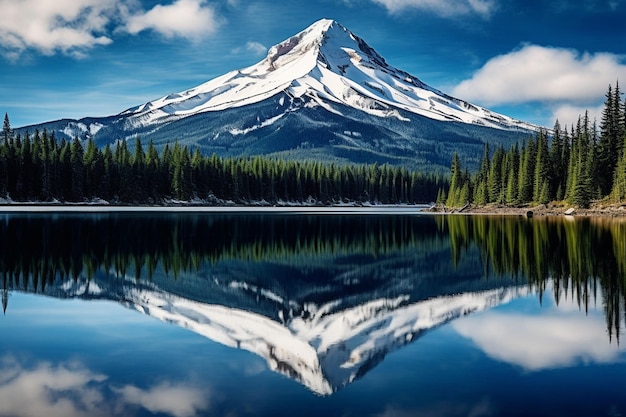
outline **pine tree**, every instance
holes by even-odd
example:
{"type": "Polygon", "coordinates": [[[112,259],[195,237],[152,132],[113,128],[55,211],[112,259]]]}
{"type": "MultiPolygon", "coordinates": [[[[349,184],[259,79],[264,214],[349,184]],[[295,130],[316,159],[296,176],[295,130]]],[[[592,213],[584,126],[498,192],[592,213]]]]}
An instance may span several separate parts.
{"type": "Polygon", "coordinates": [[[555,123],[553,130],[553,135],[549,152],[549,181],[550,197],[556,200],[563,200],[567,173],[566,166],[566,153],[569,154],[565,149],[566,144],[564,134],[558,120],[555,123]]]}
{"type": "Polygon", "coordinates": [[[13,137],[13,132],[9,119],[8,113],[5,113],[2,132],[2,137],[4,145],[7,146],[11,141],[13,137]]]}
{"type": "Polygon", "coordinates": [[[572,156],[570,160],[571,178],[568,185],[568,201],[573,204],[584,208],[588,207],[594,194],[593,189],[594,180],[592,170],[593,166],[594,150],[592,145],[589,124],[588,112],[586,112],[584,118],[578,120],[572,150],[572,156]]]}
{"type": "Polygon", "coordinates": [[[71,190],[70,197],[72,201],[82,201],[84,198],[84,165],[83,161],[84,155],[84,151],[79,139],[76,136],[75,138],[70,146],[70,155],[71,177],[71,190]]]}
{"type": "Polygon", "coordinates": [[[148,144],[148,148],[146,154],[146,162],[145,167],[147,176],[146,181],[147,185],[146,190],[148,197],[154,202],[159,201],[159,185],[161,166],[158,153],[151,138],[148,144]]]}
{"type": "Polygon", "coordinates": [[[600,124],[600,134],[598,147],[597,151],[598,155],[598,180],[601,194],[605,195],[609,193],[612,187],[613,174],[617,163],[624,130],[622,121],[623,119],[621,99],[618,82],[614,91],[611,85],[609,85],[605,96],[606,98],[600,124]]]}
{"type": "Polygon", "coordinates": [[[453,156],[451,167],[451,180],[447,198],[446,205],[450,207],[455,207],[463,204],[462,202],[461,193],[465,184],[464,183],[464,176],[461,165],[460,159],[458,153],[455,152],[453,156]]]}
{"type": "Polygon", "coordinates": [[[612,200],[618,202],[626,200],[626,135],[623,140],[622,150],[619,157],[614,175],[613,187],[610,195],[612,200]]]}
{"type": "Polygon", "coordinates": [[[494,153],[492,159],[487,183],[489,195],[489,201],[501,204],[504,202],[505,185],[505,178],[506,174],[504,164],[505,153],[503,147],[499,146],[494,153]]]}
{"type": "Polygon", "coordinates": [[[10,150],[13,148],[13,134],[7,112],[5,115],[2,133],[2,141],[0,151],[0,197],[9,197],[10,180],[9,178],[13,158],[10,150]]]}
{"type": "Polygon", "coordinates": [[[537,141],[531,136],[523,147],[520,155],[519,184],[519,188],[518,199],[520,203],[527,203],[533,200],[533,190],[535,175],[534,177],[537,152],[537,141]]]}
{"type": "Polygon", "coordinates": [[[140,139],[137,135],[135,139],[135,148],[132,160],[132,170],[131,168],[132,176],[132,194],[134,201],[140,202],[141,201],[145,201],[147,197],[147,178],[148,174],[146,172],[146,156],[140,139]]]}
{"type": "Polygon", "coordinates": [[[485,143],[484,150],[479,169],[475,177],[474,186],[474,195],[473,200],[476,204],[481,205],[486,205],[489,201],[489,193],[488,184],[487,184],[490,171],[490,154],[489,145],[485,143]]]}
{"type": "Polygon", "coordinates": [[[550,199],[549,186],[550,171],[549,162],[549,155],[547,134],[541,130],[537,135],[537,149],[534,174],[533,191],[533,201],[544,204],[548,203],[550,199]]]}

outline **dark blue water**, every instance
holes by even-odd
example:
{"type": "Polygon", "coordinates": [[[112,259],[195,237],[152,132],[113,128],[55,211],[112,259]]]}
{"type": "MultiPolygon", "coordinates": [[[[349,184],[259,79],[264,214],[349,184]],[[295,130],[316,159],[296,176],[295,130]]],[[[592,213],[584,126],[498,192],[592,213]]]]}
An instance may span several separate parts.
{"type": "Polygon", "coordinates": [[[626,352],[623,347],[626,223],[614,220],[576,220],[485,217],[375,216],[134,214],[66,215],[8,215],[0,225],[0,270],[5,314],[0,319],[0,416],[495,416],[617,416],[626,414],[626,352]]]}

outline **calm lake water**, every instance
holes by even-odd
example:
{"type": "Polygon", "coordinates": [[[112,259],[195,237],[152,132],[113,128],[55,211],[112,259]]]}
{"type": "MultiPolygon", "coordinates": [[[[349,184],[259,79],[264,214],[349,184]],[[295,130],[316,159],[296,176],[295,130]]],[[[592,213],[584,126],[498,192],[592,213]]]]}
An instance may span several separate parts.
{"type": "Polygon", "coordinates": [[[438,216],[407,214],[382,215],[169,213],[27,214],[0,215],[0,274],[4,315],[0,317],[0,416],[401,416],[626,416],[626,351],[623,340],[626,305],[626,221],[603,219],[438,216]]]}

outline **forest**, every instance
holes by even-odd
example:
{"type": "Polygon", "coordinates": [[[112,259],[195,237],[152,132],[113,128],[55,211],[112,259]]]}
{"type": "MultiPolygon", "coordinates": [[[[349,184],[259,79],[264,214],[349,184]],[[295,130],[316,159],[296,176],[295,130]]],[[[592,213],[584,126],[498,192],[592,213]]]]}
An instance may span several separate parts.
{"type": "Polygon", "coordinates": [[[617,204],[626,200],[626,103],[622,102],[620,88],[617,82],[615,87],[609,85],[600,122],[590,120],[588,113],[579,117],[576,125],[562,127],[557,119],[552,131],[542,130],[506,150],[501,145],[492,151],[487,143],[477,172],[472,173],[462,166],[459,153],[454,154],[449,175],[413,171],[403,167],[373,164],[346,165],[308,160],[290,160],[264,157],[226,158],[203,155],[198,148],[192,149],[173,141],[158,151],[152,141],[144,145],[137,136],[133,148],[123,139],[100,150],[92,140],[57,140],[53,133],[36,131],[32,134],[14,134],[6,113],[0,140],[0,198],[8,202],[48,202],[71,203],[99,202],[117,204],[179,204],[186,203],[215,205],[234,204],[305,204],[325,205],[349,203],[396,204],[426,203],[436,201],[449,207],[459,207],[470,203],[481,206],[492,204],[516,206],[562,202],[586,209],[594,200],[617,204]]]}
{"type": "Polygon", "coordinates": [[[265,157],[229,158],[202,155],[198,149],[191,149],[176,142],[167,145],[159,152],[150,140],[145,149],[139,137],[135,138],[134,149],[130,149],[126,141],[121,140],[100,150],[92,140],[58,140],[46,131],[14,135],[6,113],[0,143],[0,197],[13,202],[47,202],[78,203],[102,201],[115,204],[153,204],[186,203],[220,205],[225,204],[258,204],[303,203],[320,205],[346,203],[402,204],[411,203],[427,203],[435,200],[439,188],[448,188],[448,181],[444,174],[427,174],[387,165],[342,165],[312,161],[290,161],[265,157]]]}
{"type": "Polygon", "coordinates": [[[452,207],[456,207],[471,203],[481,206],[492,203],[515,206],[531,203],[544,204],[555,201],[562,201],[585,209],[594,201],[605,201],[609,203],[616,203],[626,201],[626,104],[622,101],[618,82],[615,88],[609,85],[599,127],[596,121],[591,121],[587,111],[570,129],[561,127],[557,119],[552,132],[541,131],[521,144],[506,150],[500,146],[491,153],[486,145],[478,171],[472,175],[467,169],[463,169],[459,155],[455,154],[452,161],[450,187],[448,191],[442,188],[437,196],[437,202],[452,207]]]}

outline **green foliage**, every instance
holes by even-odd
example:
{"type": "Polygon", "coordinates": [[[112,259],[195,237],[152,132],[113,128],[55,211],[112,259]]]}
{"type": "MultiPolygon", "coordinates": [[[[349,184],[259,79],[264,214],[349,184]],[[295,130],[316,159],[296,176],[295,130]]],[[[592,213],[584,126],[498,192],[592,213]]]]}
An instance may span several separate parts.
{"type": "Polygon", "coordinates": [[[446,205],[454,207],[471,202],[480,205],[493,203],[515,205],[534,203],[544,204],[557,200],[564,200],[579,207],[588,207],[593,200],[609,197],[615,201],[626,201],[626,107],[620,100],[619,85],[614,90],[609,86],[599,134],[594,123],[590,122],[588,113],[578,119],[576,126],[572,126],[569,133],[556,121],[551,137],[542,129],[533,137],[526,138],[520,150],[516,144],[506,152],[499,147],[490,159],[487,145],[478,170],[471,179],[462,175],[458,153],[454,155],[451,168],[451,182],[446,205]]]}
{"type": "Polygon", "coordinates": [[[229,159],[203,156],[198,149],[191,150],[177,142],[172,146],[166,145],[160,155],[150,140],[146,152],[140,139],[136,137],[132,153],[125,141],[117,141],[114,151],[108,145],[101,151],[91,139],[83,143],[77,138],[70,142],[64,141],[57,143],[53,135],[47,135],[47,131],[13,139],[7,116],[4,134],[5,142],[0,141],[0,196],[17,201],[43,201],[80,202],[100,199],[121,204],[160,204],[168,200],[197,201],[212,204],[229,201],[241,204],[260,202],[268,203],[313,201],[318,204],[331,204],[345,201],[383,203],[387,204],[429,202],[435,200],[439,189],[447,189],[448,183],[443,175],[426,174],[388,165],[341,165],[311,161],[298,162],[261,157],[229,159]]]}
{"type": "Polygon", "coordinates": [[[467,172],[463,172],[459,156],[456,152],[453,157],[451,168],[451,178],[446,205],[452,207],[462,206],[470,201],[470,197],[469,176],[467,172]]]}

